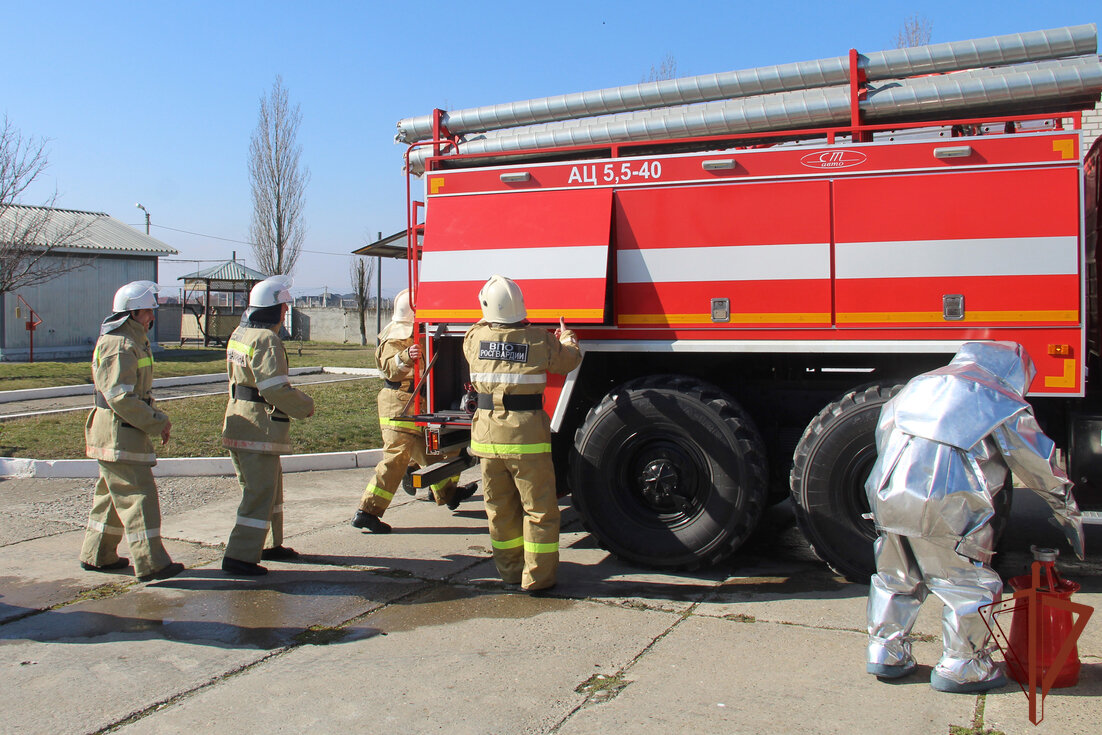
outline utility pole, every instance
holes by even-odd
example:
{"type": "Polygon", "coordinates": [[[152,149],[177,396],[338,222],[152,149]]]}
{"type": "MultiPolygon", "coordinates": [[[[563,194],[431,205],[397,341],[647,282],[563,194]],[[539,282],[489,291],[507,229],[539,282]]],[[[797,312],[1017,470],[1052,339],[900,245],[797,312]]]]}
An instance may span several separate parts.
{"type": "Polygon", "coordinates": [[[142,210],[145,214],[146,236],[150,235],[150,214],[146,208],[140,203],[136,203],[136,207],[142,210]]]}

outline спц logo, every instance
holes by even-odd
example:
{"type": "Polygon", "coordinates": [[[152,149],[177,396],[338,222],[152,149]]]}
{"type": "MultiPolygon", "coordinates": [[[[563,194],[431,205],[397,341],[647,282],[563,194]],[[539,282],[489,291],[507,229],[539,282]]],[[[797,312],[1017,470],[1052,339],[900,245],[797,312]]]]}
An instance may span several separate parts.
{"type": "Polygon", "coordinates": [[[853,150],[836,149],[815,152],[804,155],[801,159],[801,164],[808,168],[825,169],[845,168],[858,165],[866,161],[867,157],[863,152],[853,150]]]}

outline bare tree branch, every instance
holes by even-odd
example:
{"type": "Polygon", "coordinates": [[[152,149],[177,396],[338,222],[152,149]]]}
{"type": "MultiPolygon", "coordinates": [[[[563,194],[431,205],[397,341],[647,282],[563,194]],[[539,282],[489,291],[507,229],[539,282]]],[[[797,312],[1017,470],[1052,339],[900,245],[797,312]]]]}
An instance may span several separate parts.
{"type": "Polygon", "coordinates": [[[927,45],[931,42],[932,30],[931,22],[927,18],[916,14],[906,19],[897,35],[896,48],[900,49],[927,45]]]}
{"type": "Polygon", "coordinates": [[[79,246],[91,221],[55,209],[56,191],[42,206],[25,206],[16,202],[48,167],[47,141],[23,136],[5,115],[0,132],[0,294],[42,284],[68,272],[90,266],[93,261],[91,256],[60,253],[62,249],[79,246]]]}
{"type": "Polygon", "coordinates": [[[667,53],[657,66],[652,65],[649,74],[640,81],[645,82],[650,82],[670,80],[676,78],[678,74],[676,60],[672,54],[667,53]]]}
{"type": "Polygon", "coordinates": [[[260,270],[270,275],[292,273],[300,256],[306,228],[302,220],[305,188],[309,180],[309,170],[300,163],[302,148],[297,143],[297,131],[302,118],[299,104],[291,107],[281,77],[277,77],[269,95],[261,98],[258,122],[250,141],[249,173],[253,202],[253,212],[250,233],[254,253],[260,270]]]}
{"type": "Polygon", "coordinates": [[[351,284],[354,292],[359,318],[361,341],[361,345],[367,345],[366,314],[370,299],[370,291],[375,275],[375,261],[370,261],[362,257],[355,257],[350,264],[350,272],[351,284]]]}

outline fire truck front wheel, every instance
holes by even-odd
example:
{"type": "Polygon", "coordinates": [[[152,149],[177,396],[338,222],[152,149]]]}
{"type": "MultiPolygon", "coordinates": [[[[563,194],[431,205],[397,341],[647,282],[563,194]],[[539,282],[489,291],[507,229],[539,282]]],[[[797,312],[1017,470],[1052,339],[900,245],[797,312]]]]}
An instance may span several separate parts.
{"type": "Polygon", "coordinates": [[[874,570],[873,545],[876,535],[872,521],[863,518],[869,511],[864,484],[876,460],[875,431],[881,407],[901,386],[874,385],[852,391],[823,409],[807,427],[795,451],[791,480],[792,498],[798,524],[816,554],[836,572],[852,581],[867,584],[874,570]]]}
{"type": "Polygon", "coordinates": [[[766,504],[768,483],[763,442],[750,418],[732,398],[708,383],[682,376],[665,375],[636,379],[613,390],[594,407],[576,433],[571,461],[572,499],[585,526],[602,546],[625,560],[651,567],[693,569],[720,561],[740,546],[752,532],[766,504]]]}

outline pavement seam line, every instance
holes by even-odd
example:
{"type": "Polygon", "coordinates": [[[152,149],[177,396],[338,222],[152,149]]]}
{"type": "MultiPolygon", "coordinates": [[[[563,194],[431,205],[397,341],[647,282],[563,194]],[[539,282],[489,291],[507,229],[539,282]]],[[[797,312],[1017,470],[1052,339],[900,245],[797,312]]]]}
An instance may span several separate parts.
{"type": "MultiPolygon", "coordinates": [[[[677,619],[662,632],[656,636],[627,663],[611,675],[612,678],[623,679],[634,666],[661,641],[671,633],[685,621],[691,617],[695,617],[694,612],[700,603],[694,602],[686,609],[678,613],[672,613],[677,615],[677,619]]],[[[587,695],[582,701],[573,708],[557,723],[548,731],[549,735],[559,732],[564,725],[577,713],[586,707],[591,698],[587,695]]]]}
{"type": "Polygon", "coordinates": [[[182,700],[224,681],[231,679],[248,671],[274,658],[279,657],[306,644],[293,644],[269,652],[261,658],[210,678],[205,682],[187,690],[177,693],[134,712],[89,734],[98,735],[114,732],[125,726],[139,721],[155,712],[178,703],[182,700]]]}
{"type": "MultiPolygon", "coordinates": [[[[281,647],[254,661],[214,677],[203,683],[190,689],[175,694],[132,713],[96,731],[90,735],[99,735],[114,732],[123,727],[138,721],[155,712],[178,703],[198,693],[253,669],[266,662],[306,646],[315,644],[305,641],[300,641],[281,647]]],[[[327,626],[334,630],[343,629],[360,620],[410,597],[443,586],[444,580],[424,580],[417,578],[423,584],[370,610],[351,617],[332,626],[327,626]]],[[[302,631],[310,630],[309,626],[302,631]]]]}

